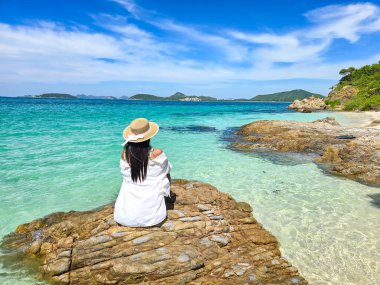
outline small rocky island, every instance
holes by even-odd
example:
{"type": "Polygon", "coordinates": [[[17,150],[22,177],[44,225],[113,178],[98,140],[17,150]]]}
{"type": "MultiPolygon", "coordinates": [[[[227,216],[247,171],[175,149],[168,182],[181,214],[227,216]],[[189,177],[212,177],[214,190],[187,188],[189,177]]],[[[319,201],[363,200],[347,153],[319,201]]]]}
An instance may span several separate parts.
{"type": "Polygon", "coordinates": [[[15,232],[5,237],[1,245],[2,250],[7,252],[12,261],[16,255],[23,264],[34,265],[42,278],[54,284],[90,285],[109,284],[254,284],[307,284],[307,282],[290,263],[281,256],[278,243],[275,237],[262,227],[252,216],[252,209],[247,203],[237,202],[229,195],[219,191],[211,185],[198,182],[179,180],[172,185],[172,201],[167,203],[168,217],[160,226],[145,228],[131,228],[118,225],[113,221],[113,205],[107,205],[91,211],[84,212],[54,213],[26,224],[20,225],[15,232]]]}
{"type": "Polygon", "coordinates": [[[235,149],[242,151],[250,151],[254,152],[263,151],[310,153],[315,154],[315,162],[331,173],[344,176],[366,184],[380,186],[380,129],[370,128],[348,128],[340,126],[338,122],[333,118],[327,118],[311,122],[304,122],[269,120],[255,121],[243,126],[237,131],[236,136],[231,145],[235,149]]]}

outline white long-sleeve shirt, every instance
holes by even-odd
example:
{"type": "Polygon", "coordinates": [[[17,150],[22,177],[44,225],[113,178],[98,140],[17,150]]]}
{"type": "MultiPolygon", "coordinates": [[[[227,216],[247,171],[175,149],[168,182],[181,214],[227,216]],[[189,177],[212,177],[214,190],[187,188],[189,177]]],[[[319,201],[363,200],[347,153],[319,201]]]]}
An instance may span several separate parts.
{"type": "Polygon", "coordinates": [[[151,226],[161,223],[166,217],[166,209],[164,196],[170,196],[170,183],[167,175],[170,171],[172,167],[163,151],[159,156],[148,161],[147,172],[146,179],[142,182],[133,182],[131,178],[131,172],[129,164],[121,158],[120,163],[120,168],[123,180],[115,205],[114,212],[114,220],[121,225],[133,227],[140,227],[151,226]]]}

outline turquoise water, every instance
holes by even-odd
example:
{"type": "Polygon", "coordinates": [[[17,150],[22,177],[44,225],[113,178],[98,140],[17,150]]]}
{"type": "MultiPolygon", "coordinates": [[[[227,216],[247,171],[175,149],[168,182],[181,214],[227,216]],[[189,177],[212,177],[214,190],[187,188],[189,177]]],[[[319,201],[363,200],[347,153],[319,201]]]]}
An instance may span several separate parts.
{"type": "MultiPolygon", "coordinates": [[[[20,99],[0,98],[0,227],[0,237],[12,231],[20,224],[56,211],[87,210],[112,201],[116,198],[121,182],[118,166],[124,127],[135,117],[145,117],[160,124],[160,132],[152,141],[153,146],[163,148],[173,165],[172,178],[195,179],[211,183],[223,191],[231,193],[235,199],[249,202],[253,207],[255,217],[279,239],[283,253],[312,284],[376,284],[380,277],[380,257],[379,253],[380,229],[379,220],[380,210],[372,204],[369,194],[379,193],[380,189],[366,186],[347,179],[327,175],[309,160],[299,156],[239,153],[228,149],[228,143],[225,139],[235,127],[260,119],[281,119],[307,121],[325,117],[324,113],[304,114],[286,111],[287,104],[275,103],[245,103],[156,102],[89,100],[34,99],[20,99]]],[[[0,260],[0,284],[41,284],[21,268],[5,266],[0,260]]],[[[341,122],[344,118],[334,114],[341,122]]]]}

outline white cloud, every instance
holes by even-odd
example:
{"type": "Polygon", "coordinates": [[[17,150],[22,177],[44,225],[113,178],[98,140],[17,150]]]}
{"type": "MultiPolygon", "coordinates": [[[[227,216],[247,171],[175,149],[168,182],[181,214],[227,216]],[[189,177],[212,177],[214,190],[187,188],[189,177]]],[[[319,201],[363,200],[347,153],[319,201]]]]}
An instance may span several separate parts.
{"type": "Polygon", "coordinates": [[[149,20],[150,23],[164,30],[170,31],[180,35],[181,36],[181,40],[186,42],[191,45],[193,49],[198,49],[202,46],[207,46],[210,52],[217,52],[222,59],[234,62],[239,62],[247,60],[248,54],[248,49],[245,47],[237,43],[232,41],[226,37],[223,37],[219,35],[207,33],[193,27],[179,24],[172,21],[166,20],[149,20]]]}
{"type": "Polygon", "coordinates": [[[256,62],[265,62],[269,65],[276,62],[303,63],[308,63],[323,62],[323,53],[327,51],[334,39],[345,39],[350,42],[354,42],[360,39],[360,35],[366,33],[380,31],[380,10],[378,6],[369,3],[355,4],[345,6],[337,5],[328,6],[310,11],[304,15],[314,24],[307,29],[294,30],[286,34],[279,35],[275,34],[265,34],[243,33],[239,31],[231,31],[230,35],[251,45],[256,62]]]}
{"type": "Polygon", "coordinates": [[[210,65],[196,66],[197,62],[186,60],[182,61],[168,56],[168,49],[173,48],[164,43],[158,42],[148,34],[141,37],[136,37],[136,33],[141,33],[132,26],[124,26],[122,36],[114,37],[104,34],[64,30],[58,29],[53,23],[49,27],[45,25],[27,26],[13,26],[6,24],[0,24],[0,77],[3,82],[11,82],[94,82],[116,80],[122,80],[179,81],[216,80],[231,72],[219,67],[210,65]]]}
{"type": "Polygon", "coordinates": [[[334,5],[328,6],[311,11],[305,14],[308,19],[317,24],[316,27],[310,29],[306,37],[313,38],[341,38],[353,42],[357,41],[360,37],[360,35],[371,31],[380,31],[380,26],[375,24],[380,20],[380,8],[370,3],[361,3],[359,4],[353,4],[344,6],[342,5],[334,5]]]}
{"type": "Polygon", "coordinates": [[[141,11],[144,11],[132,0],[110,0],[117,3],[124,7],[125,9],[135,17],[137,18],[141,17],[139,15],[141,11]]]}
{"type": "Polygon", "coordinates": [[[89,33],[85,31],[76,31],[64,30],[63,28],[53,23],[48,23],[44,22],[43,24],[38,23],[33,26],[14,26],[0,23],[0,58],[5,59],[25,60],[39,57],[43,58],[60,57],[85,57],[89,58],[94,57],[119,57],[123,56],[118,43],[113,37],[98,33],[89,33]]]}
{"type": "Polygon", "coordinates": [[[295,63],[305,61],[315,62],[315,57],[328,46],[329,40],[320,41],[311,43],[303,43],[303,39],[294,33],[284,35],[264,34],[250,34],[237,31],[233,31],[229,34],[239,40],[245,41],[247,44],[251,44],[252,56],[255,60],[256,64],[260,63],[261,67],[265,62],[268,66],[275,62],[290,63],[295,63]]]}
{"type": "Polygon", "coordinates": [[[380,60],[380,53],[366,58],[329,63],[323,58],[335,39],[344,39],[350,42],[358,41],[362,35],[380,31],[380,16],[379,7],[369,3],[323,7],[304,14],[311,23],[307,28],[294,30],[284,34],[247,32],[226,30],[216,31],[207,28],[180,24],[172,20],[160,18],[152,12],[143,9],[130,0],[111,0],[121,5],[128,11],[128,17],[118,15],[103,15],[103,21],[94,21],[109,32],[93,32],[89,29],[78,27],[70,27],[48,22],[39,22],[28,25],[13,25],[0,23],[0,80],[4,82],[65,82],[92,83],[115,80],[124,81],[144,81],[197,83],[204,84],[208,82],[231,82],[241,80],[270,80],[304,78],[319,79],[330,79],[338,77],[338,70],[351,65],[358,66],[380,60]],[[141,21],[161,30],[160,36],[141,28],[141,21]],[[134,23],[128,22],[129,16],[134,17],[134,23]]]}

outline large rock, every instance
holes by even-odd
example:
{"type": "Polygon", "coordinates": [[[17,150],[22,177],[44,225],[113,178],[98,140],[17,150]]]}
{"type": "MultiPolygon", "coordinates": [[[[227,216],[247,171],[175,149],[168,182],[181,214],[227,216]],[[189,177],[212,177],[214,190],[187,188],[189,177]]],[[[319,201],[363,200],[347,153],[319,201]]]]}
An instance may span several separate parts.
{"type": "Polygon", "coordinates": [[[172,191],[177,195],[174,204],[168,203],[168,218],[159,226],[147,228],[131,228],[118,225],[113,221],[113,205],[108,205],[92,211],[84,212],[55,213],[27,224],[20,225],[15,232],[5,237],[2,244],[2,248],[12,253],[19,252],[25,263],[31,260],[36,260],[43,277],[53,283],[78,285],[119,284],[294,284],[307,284],[306,280],[300,276],[296,268],[282,258],[276,238],[267,231],[252,217],[251,208],[248,204],[234,201],[230,195],[220,192],[213,186],[199,182],[177,181],[172,185],[172,191]]]}
{"type": "Polygon", "coordinates": [[[327,107],[323,99],[315,97],[311,96],[313,97],[306,98],[300,101],[301,100],[296,100],[291,104],[287,108],[292,109],[299,112],[309,113],[314,111],[318,111],[325,110],[327,107]]]}
{"type": "Polygon", "coordinates": [[[346,85],[341,88],[335,88],[328,94],[327,99],[330,101],[336,101],[340,102],[340,104],[344,105],[345,102],[351,99],[356,96],[359,90],[355,87],[350,85],[346,85]]]}
{"type": "Polygon", "coordinates": [[[232,143],[233,148],[244,151],[269,151],[292,152],[304,152],[317,154],[315,161],[332,173],[342,175],[360,182],[380,186],[380,130],[373,128],[347,128],[341,127],[332,117],[313,122],[275,121],[255,121],[249,124],[243,126],[238,130],[236,138],[232,143]]]}

